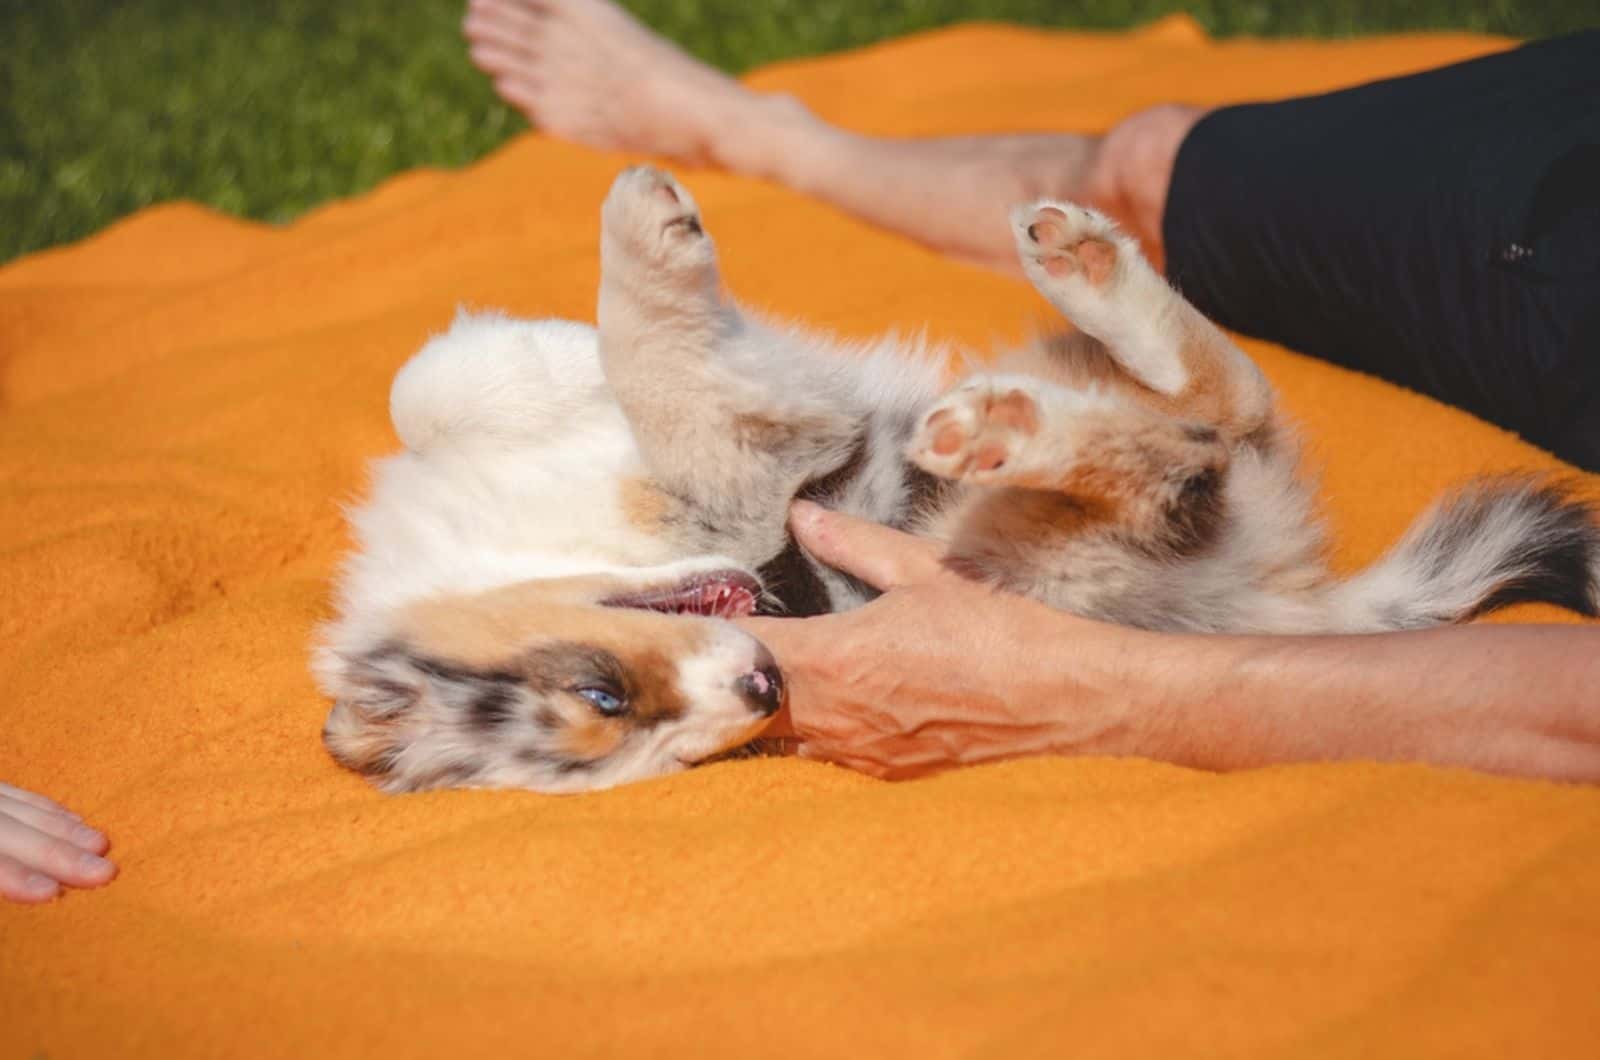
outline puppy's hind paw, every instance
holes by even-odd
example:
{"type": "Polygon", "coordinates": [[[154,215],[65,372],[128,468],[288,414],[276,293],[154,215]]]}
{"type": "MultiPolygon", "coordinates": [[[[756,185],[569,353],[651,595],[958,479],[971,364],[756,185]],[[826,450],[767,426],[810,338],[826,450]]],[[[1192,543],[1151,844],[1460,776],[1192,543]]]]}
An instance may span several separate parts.
{"type": "Polygon", "coordinates": [[[1035,272],[1036,280],[1043,283],[1081,276],[1093,288],[1103,288],[1117,273],[1123,237],[1117,231],[1115,223],[1098,212],[1069,203],[1041,202],[1015,210],[1011,218],[1014,235],[1025,271],[1035,272]]]}
{"type": "Polygon", "coordinates": [[[1037,402],[1021,380],[1009,380],[1004,377],[975,377],[945,395],[926,412],[907,450],[907,460],[937,477],[982,483],[1003,480],[1038,433],[1041,419],[1037,402]]]}
{"type": "Polygon", "coordinates": [[[697,206],[687,190],[666,171],[642,164],[625,170],[615,179],[602,209],[603,237],[634,254],[647,256],[661,265],[703,265],[712,259],[711,242],[705,232],[697,206]]]}

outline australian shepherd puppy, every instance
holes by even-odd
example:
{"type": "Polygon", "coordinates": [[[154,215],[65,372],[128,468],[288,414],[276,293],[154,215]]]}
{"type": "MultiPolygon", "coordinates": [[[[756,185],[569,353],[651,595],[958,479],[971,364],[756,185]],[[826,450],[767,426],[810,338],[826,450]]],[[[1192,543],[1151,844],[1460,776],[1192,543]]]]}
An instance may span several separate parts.
{"type": "Polygon", "coordinates": [[[871,590],[810,560],[786,532],[786,509],[797,496],[945,542],[950,566],[970,577],[1085,616],[1152,629],[1268,633],[1385,631],[1455,622],[1514,601],[1545,599],[1593,616],[1600,605],[1600,536],[1590,512],[1545,484],[1499,480],[1472,485],[1437,505],[1374,567],[1343,581],[1328,572],[1323,533],[1269,385],[1252,361],[1168,286],[1106,217],[1072,204],[1045,202],[1018,209],[1011,220],[1027,277],[1077,327],[945,388],[942,353],[885,343],[857,350],[755,319],[723,295],[711,240],[687,191],[662,171],[636,167],[619,175],[604,205],[598,326],[465,314],[403,367],[392,388],[391,416],[405,451],[377,462],[370,496],[351,516],[358,546],[338,580],[337,617],[323,629],[314,669],[334,705],[323,736],[334,757],[392,793],[443,786],[517,787],[557,793],[599,788],[680,770],[754,739],[784,701],[784,678],[763,645],[725,619],[757,611],[803,615],[859,605],[871,590]]]}

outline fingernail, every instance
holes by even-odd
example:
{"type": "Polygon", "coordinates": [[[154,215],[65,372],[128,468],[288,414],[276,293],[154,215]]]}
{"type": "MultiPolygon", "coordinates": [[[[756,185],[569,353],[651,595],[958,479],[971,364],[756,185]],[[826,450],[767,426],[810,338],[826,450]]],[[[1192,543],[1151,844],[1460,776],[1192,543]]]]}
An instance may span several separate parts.
{"type": "Polygon", "coordinates": [[[822,506],[807,500],[798,499],[792,502],[790,512],[791,523],[798,527],[809,528],[814,525],[826,510],[822,506]]]}
{"type": "Polygon", "coordinates": [[[59,884],[53,879],[38,873],[30,873],[23,879],[23,886],[30,893],[41,896],[57,894],[59,890],[59,884]]]}
{"type": "Polygon", "coordinates": [[[80,871],[88,875],[97,876],[110,874],[114,868],[112,863],[91,853],[86,852],[79,855],[77,860],[80,871]]]}
{"type": "Polygon", "coordinates": [[[81,826],[73,830],[72,840],[77,846],[99,846],[105,842],[104,835],[91,827],[81,826]]]}

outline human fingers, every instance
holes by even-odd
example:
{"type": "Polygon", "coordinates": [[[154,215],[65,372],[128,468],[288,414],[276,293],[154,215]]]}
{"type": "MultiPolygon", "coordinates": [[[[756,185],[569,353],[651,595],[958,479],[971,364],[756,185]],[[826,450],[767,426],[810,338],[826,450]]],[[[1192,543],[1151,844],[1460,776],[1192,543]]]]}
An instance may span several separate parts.
{"type": "Polygon", "coordinates": [[[858,754],[825,740],[799,738],[794,746],[796,756],[807,760],[826,763],[848,769],[880,780],[893,781],[916,779],[946,770],[958,764],[922,753],[916,748],[895,749],[894,753],[858,754]]]}
{"type": "Polygon", "coordinates": [[[116,873],[115,866],[109,861],[70,842],[42,832],[6,815],[0,815],[0,854],[15,860],[33,871],[45,874],[63,883],[79,887],[94,887],[109,882],[116,873]]]}
{"type": "Polygon", "coordinates": [[[0,794],[0,813],[44,833],[67,841],[82,849],[98,854],[104,853],[109,844],[105,836],[76,817],[70,816],[60,809],[46,809],[0,794]]]}
{"type": "Polygon", "coordinates": [[[0,782],[0,795],[44,809],[54,811],[76,819],[80,816],[55,802],[40,794],[0,782]]]}
{"type": "Polygon", "coordinates": [[[939,562],[940,549],[937,544],[885,526],[830,510],[808,501],[795,501],[790,510],[790,526],[797,540],[810,554],[827,565],[856,577],[881,590],[931,580],[942,572],[939,562]]]}
{"type": "Polygon", "coordinates": [[[5,854],[0,854],[0,898],[21,903],[38,903],[51,900],[60,893],[60,882],[5,854]]]}

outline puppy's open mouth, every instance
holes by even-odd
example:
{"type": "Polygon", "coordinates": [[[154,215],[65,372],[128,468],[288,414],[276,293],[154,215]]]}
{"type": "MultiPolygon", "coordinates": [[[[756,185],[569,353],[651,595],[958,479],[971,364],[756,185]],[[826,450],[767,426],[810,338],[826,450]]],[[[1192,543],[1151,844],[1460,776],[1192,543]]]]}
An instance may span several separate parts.
{"type": "Polygon", "coordinates": [[[724,618],[742,617],[753,613],[761,591],[760,583],[749,574],[739,570],[721,570],[696,574],[674,585],[646,588],[601,600],[603,606],[632,608],[671,614],[682,614],[724,618]]]}

